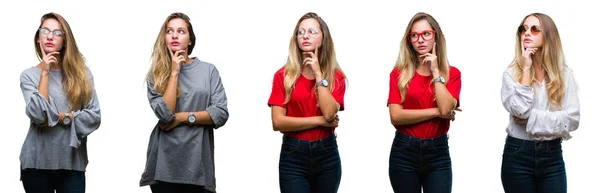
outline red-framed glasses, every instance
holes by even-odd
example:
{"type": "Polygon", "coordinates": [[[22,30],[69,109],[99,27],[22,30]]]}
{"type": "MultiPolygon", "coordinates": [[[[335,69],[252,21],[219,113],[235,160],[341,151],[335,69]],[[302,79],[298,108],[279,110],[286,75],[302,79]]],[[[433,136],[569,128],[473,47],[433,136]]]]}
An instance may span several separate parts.
{"type": "Polygon", "coordinates": [[[422,40],[427,41],[433,39],[435,35],[436,30],[425,30],[421,32],[412,32],[408,34],[408,40],[413,43],[419,41],[419,38],[424,39],[422,40]]]}

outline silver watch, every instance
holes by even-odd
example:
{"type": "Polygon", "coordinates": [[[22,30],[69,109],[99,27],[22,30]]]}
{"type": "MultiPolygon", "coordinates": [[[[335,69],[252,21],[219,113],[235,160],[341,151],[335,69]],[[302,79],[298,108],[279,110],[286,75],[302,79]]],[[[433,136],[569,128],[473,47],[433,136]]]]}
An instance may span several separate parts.
{"type": "Polygon", "coordinates": [[[328,81],[326,79],[322,79],[322,80],[316,83],[317,88],[319,86],[323,86],[327,87],[328,85],[328,81]]]}
{"type": "Polygon", "coordinates": [[[433,82],[434,84],[438,82],[441,82],[442,84],[446,84],[446,81],[444,77],[443,76],[439,76],[439,77],[433,80],[433,82]]]}
{"type": "Polygon", "coordinates": [[[71,117],[70,113],[64,113],[64,116],[63,121],[62,121],[64,125],[69,125],[71,123],[71,119],[70,115],[71,117]]]}
{"type": "Polygon", "coordinates": [[[187,118],[188,123],[192,124],[193,123],[196,121],[196,117],[194,113],[192,112],[190,112],[188,116],[188,120],[187,118]]]}

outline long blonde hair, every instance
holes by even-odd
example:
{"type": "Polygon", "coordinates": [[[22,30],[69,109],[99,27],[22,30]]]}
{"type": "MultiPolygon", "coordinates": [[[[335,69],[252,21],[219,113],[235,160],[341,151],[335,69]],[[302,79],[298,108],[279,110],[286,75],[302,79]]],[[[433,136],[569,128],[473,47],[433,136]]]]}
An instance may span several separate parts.
{"type": "MultiPolygon", "coordinates": [[[[171,69],[171,54],[170,54],[166,44],[166,36],[168,24],[172,19],[176,19],[178,18],[183,20],[187,23],[187,27],[189,32],[191,45],[188,46],[187,53],[189,56],[192,53],[195,43],[196,38],[189,17],[183,13],[177,12],[169,15],[164,22],[160,30],[155,42],[153,49],[151,60],[151,67],[147,74],[146,79],[150,81],[154,84],[154,89],[158,92],[162,94],[165,92],[170,75],[171,69]]],[[[177,97],[181,96],[181,89],[178,85],[177,92],[177,97]]]]}
{"type": "MultiPolygon", "coordinates": [[[[563,70],[566,66],[565,58],[564,58],[560,36],[557,28],[553,20],[548,15],[541,13],[533,13],[526,16],[521,23],[520,26],[524,24],[525,21],[528,17],[533,16],[539,19],[541,25],[542,31],[543,44],[541,49],[538,53],[542,54],[542,61],[541,65],[548,75],[546,79],[547,80],[546,87],[550,104],[555,107],[562,107],[562,99],[565,91],[564,74],[563,70]]],[[[522,78],[522,73],[521,68],[515,68],[523,66],[519,59],[522,55],[521,44],[521,35],[518,29],[516,33],[515,57],[510,66],[514,67],[515,80],[518,81],[522,78]]],[[[535,70],[531,70],[530,73],[531,77],[535,77],[535,70]]]]}
{"type": "Polygon", "coordinates": [[[437,21],[430,15],[426,13],[420,12],[413,16],[408,25],[400,45],[400,51],[395,66],[401,73],[401,75],[398,81],[398,85],[400,92],[402,101],[404,101],[406,97],[406,91],[410,82],[414,76],[417,66],[419,65],[418,60],[418,53],[413,49],[412,44],[408,41],[408,37],[412,29],[412,27],[417,21],[426,20],[430,24],[433,30],[435,30],[434,37],[436,53],[439,65],[439,70],[442,76],[447,80],[449,80],[449,70],[450,66],[447,59],[446,44],[444,35],[437,21]]]}
{"type": "MultiPolygon", "coordinates": [[[[64,33],[62,37],[63,41],[63,46],[59,53],[59,62],[61,66],[61,72],[63,77],[62,82],[63,89],[66,93],[66,96],[69,101],[70,109],[77,110],[83,108],[91,99],[93,89],[87,73],[87,69],[83,55],[80,52],[78,48],[73,34],[69,24],[62,16],[56,13],[50,12],[42,16],[41,19],[40,25],[38,29],[42,27],[44,21],[51,19],[56,19],[61,27],[61,29],[64,33]]],[[[35,50],[39,59],[42,60],[43,57],[41,48],[38,42],[40,37],[39,30],[36,31],[34,39],[35,50]]]]}
{"type": "Polygon", "coordinates": [[[314,19],[318,22],[320,27],[319,31],[321,31],[323,36],[322,42],[318,50],[319,62],[321,70],[325,79],[329,82],[328,88],[331,92],[335,87],[335,78],[336,70],[343,74],[343,73],[337,61],[332,38],[327,25],[323,19],[315,13],[309,12],[302,16],[298,21],[294,30],[294,33],[290,39],[288,60],[285,65],[285,76],[284,80],[285,96],[285,103],[289,102],[293,88],[301,73],[302,65],[302,51],[298,45],[297,34],[300,23],[306,19],[314,19]]]}

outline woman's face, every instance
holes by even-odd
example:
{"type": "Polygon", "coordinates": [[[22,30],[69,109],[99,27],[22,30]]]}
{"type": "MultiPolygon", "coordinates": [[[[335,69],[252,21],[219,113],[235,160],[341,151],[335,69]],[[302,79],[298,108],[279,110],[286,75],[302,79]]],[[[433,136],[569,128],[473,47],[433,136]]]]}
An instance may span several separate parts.
{"type": "Polygon", "coordinates": [[[58,52],[62,49],[63,45],[64,31],[63,32],[59,23],[56,19],[46,19],[42,24],[39,30],[38,42],[40,45],[40,47],[46,54],[54,52],[58,52]]]}
{"type": "Polygon", "coordinates": [[[521,44],[522,44],[524,48],[541,48],[543,44],[543,39],[542,30],[540,22],[538,18],[534,16],[531,16],[527,17],[522,26],[519,27],[519,30],[521,38],[521,44]]]}
{"type": "Polygon", "coordinates": [[[296,34],[298,46],[303,52],[310,52],[314,51],[316,47],[322,45],[323,33],[319,30],[321,29],[318,21],[312,18],[304,19],[300,24],[297,30],[296,34]]]}
{"type": "Polygon", "coordinates": [[[167,46],[174,52],[181,50],[187,50],[191,44],[190,37],[186,21],[180,18],[175,18],[168,22],[166,31],[165,35],[166,41],[167,46]]]}
{"type": "Polygon", "coordinates": [[[408,39],[411,44],[413,49],[420,55],[430,52],[433,48],[435,40],[435,32],[432,28],[428,21],[423,19],[418,21],[414,23],[409,34],[408,39]]]}

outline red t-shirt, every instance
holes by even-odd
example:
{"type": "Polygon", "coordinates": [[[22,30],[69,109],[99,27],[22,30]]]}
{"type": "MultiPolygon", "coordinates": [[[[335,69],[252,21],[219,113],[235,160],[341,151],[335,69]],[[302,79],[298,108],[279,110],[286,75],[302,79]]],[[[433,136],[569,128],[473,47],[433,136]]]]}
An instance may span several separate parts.
{"type": "MultiPolygon", "coordinates": [[[[437,102],[435,101],[434,88],[434,84],[431,82],[433,78],[432,76],[423,76],[415,72],[415,75],[409,83],[406,93],[406,98],[403,103],[401,100],[400,90],[398,87],[398,83],[401,73],[397,68],[394,68],[390,74],[390,83],[388,104],[397,104],[402,105],[403,109],[418,109],[437,108],[437,102]]],[[[450,125],[450,120],[441,118],[434,118],[429,120],[414,124],[406,125],[394,125],[397,131],[410,136],[420,138],[434,138],[445,134],[448,132],[450,125]]],[[[460,105],[459,98],[461,87],[461,73],[456,67],[450,66],[449,79],[445,84],[449,92],[457,101],[457,107],[460,105]]]]}
{"type": "MultiPolygon", "coordinates": [[[[296,82],[293,90],[292,90],[290,99],[288,103],[284,105],[285,99],[285,87],[284,89],[285,68],[281,68],[274,75],[272,91],[268,103],[269,106],[273,105],[280,106],[286,109],[287,111],[286,115],[292,117],[301,117],[322,116],[322,112],[318,106],[318,101],[315,88],[316,80],[309,80],[301,74],[296,82]]],[[[329,127],[323,127],[319,126],[314,128],[301,131],[287,132],[282,132],[285,136],[293,137],[298,139],[311,141],[325,138],[333,134],[335,128],[329,127]]],[[[346,87],[344,75],[338,70],[336,70],[335,77],[335,82],[332,94],[334,98],[340,105],[340,111],[344,110],[344,96],[346,87]]]]}

